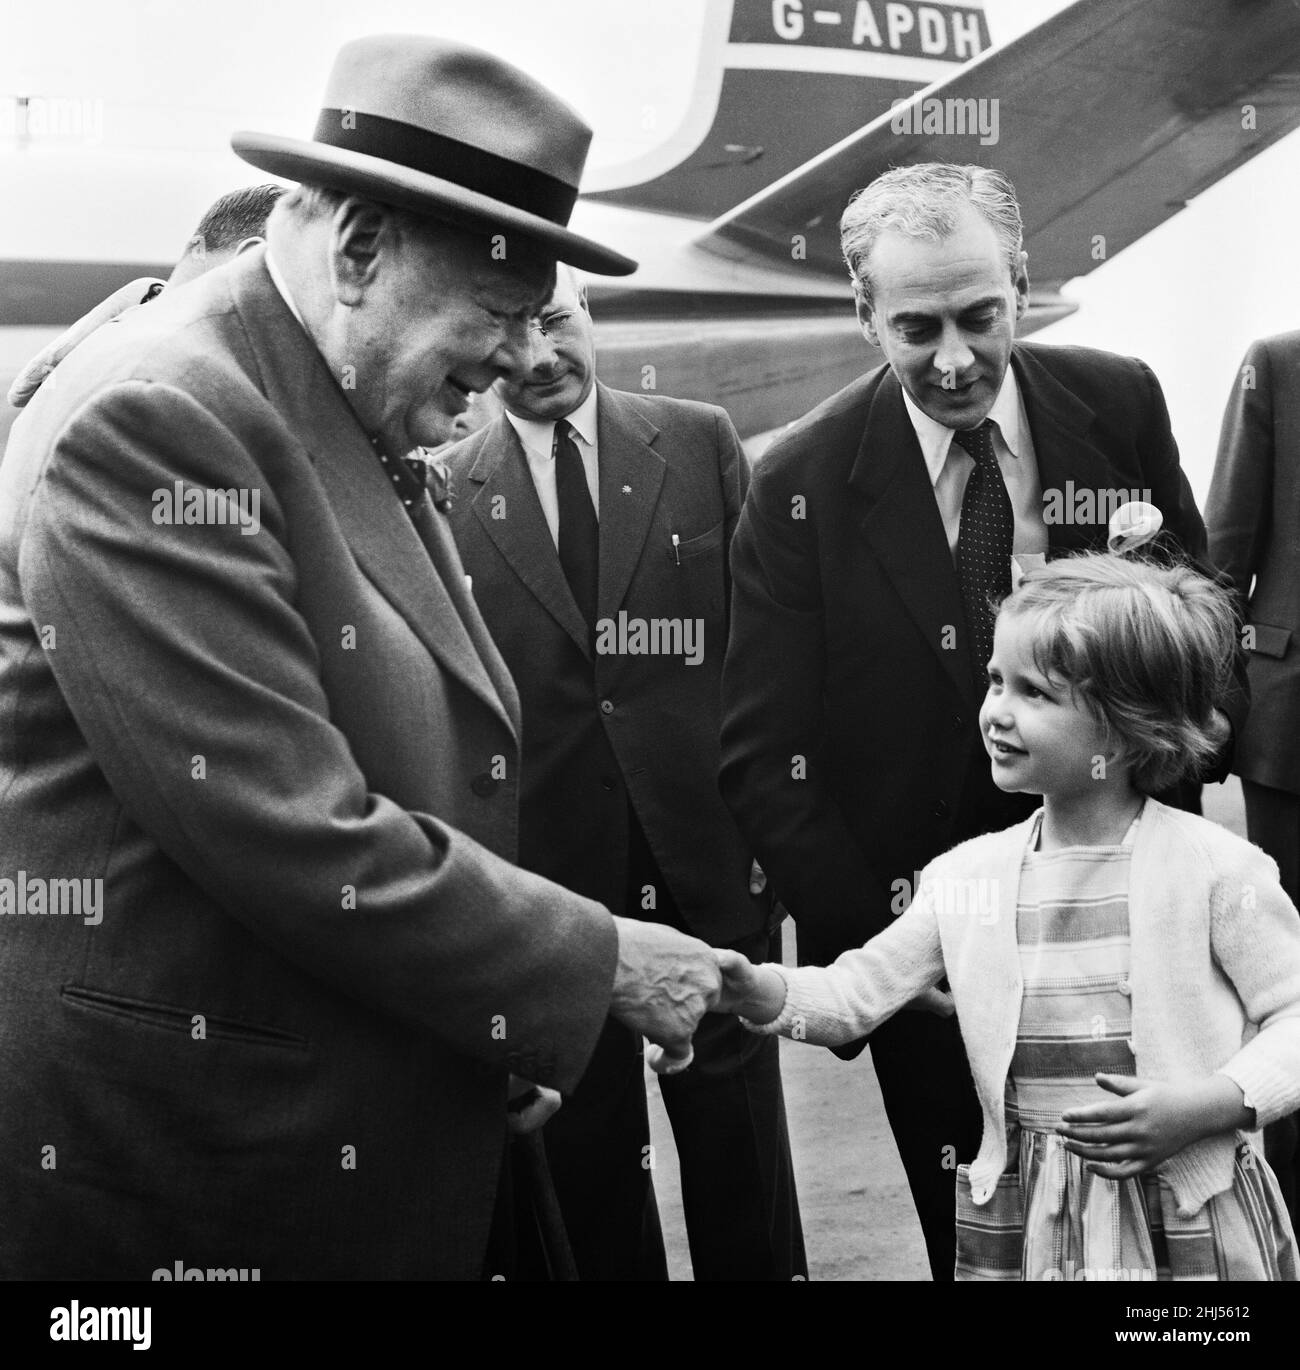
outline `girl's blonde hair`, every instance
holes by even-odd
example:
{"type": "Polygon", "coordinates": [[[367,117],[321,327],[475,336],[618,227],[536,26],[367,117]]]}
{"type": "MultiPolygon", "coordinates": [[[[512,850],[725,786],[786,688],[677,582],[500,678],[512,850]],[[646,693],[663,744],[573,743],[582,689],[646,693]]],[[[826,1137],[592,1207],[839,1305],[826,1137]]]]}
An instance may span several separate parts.
{"type": "Polygon", "coordinates": [[[1025,575],[1018,589],[1003,602],[1000,612],[1031,620],[1035,665],[1046,675],[1062,679],[1085,700],[1131,768],[1135,787],[1146,794],[1164,790],[1186,775],[1198,773],[1216,754],[1211,715],[1223,701],[1231,680],[1236,647],[1237,618],[1229,592],[1186,565],[1164,566],[1129,556],[1092,553],[1054,561],[1025,575]]]}

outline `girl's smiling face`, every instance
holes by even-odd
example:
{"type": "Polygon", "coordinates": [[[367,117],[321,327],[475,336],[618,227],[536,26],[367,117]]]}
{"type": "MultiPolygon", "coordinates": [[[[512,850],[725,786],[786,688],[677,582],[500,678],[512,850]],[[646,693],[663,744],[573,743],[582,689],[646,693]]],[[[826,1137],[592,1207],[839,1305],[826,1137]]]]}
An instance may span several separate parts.
{"type": "Polygon", "coordinates": [[[989,688],[980,712],[981,735],[992,762],[993,779],[1001,790],[1065,799],[1095,794],[1104,780],[1116,778],[1115,758],[1102,722],[1089,708],[1080,694],[1058,677],[1049,677],[1035,664],[1032,617],[1004,612],[997,618],[992,657],[988,666],[989,688]]]}

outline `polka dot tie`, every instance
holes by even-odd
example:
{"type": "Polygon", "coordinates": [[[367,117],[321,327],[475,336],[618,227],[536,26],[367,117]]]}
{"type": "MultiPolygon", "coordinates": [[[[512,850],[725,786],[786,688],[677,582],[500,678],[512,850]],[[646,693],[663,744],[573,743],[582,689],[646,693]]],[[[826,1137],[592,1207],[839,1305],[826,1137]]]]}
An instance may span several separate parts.
{"type": "Polygon", "coordinates": [[[974,675],[977,692],[982,696],[987,686],[986,665],[991,655],[997,604],[1011,591],[1011,560],[1014,542],[1014,514],[993,447],[994,421],[986,418],[976,429],[954,431],[953,439],[976,461],[967,484],[961,509],[956,562],[972,651],[974,675]]]}

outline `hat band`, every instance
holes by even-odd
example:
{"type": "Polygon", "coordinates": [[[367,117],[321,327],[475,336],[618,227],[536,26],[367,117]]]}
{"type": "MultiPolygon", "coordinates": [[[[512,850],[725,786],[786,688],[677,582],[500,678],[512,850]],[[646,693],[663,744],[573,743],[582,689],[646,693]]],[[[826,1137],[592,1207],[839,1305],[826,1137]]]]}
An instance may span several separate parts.
{"type": "Polygon", "coordinates": [[[321,113],[313,136],[317,142],[383,159],[448,181],[547,219],[564,228],[577,199],[577,189],[530,166],[479,149],[461,141],[389,118],[351,110],[324,108],[321,113]]]}

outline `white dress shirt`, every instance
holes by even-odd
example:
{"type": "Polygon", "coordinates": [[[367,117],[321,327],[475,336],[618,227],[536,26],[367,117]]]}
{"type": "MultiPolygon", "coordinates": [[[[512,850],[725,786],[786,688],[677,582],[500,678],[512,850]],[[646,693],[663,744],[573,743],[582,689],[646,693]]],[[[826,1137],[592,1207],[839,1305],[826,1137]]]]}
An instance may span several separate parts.
{"type": "MultiPolygon", "coordinates": [[[[520,438],[528,463],[530,473],[552,538],[558,550],[559,515],[553,445],[555,421],[537,421],[519,417],[506,410],[505,416],[520,438]]],[[[581,456],[593,506],[599,519],[599,487],[597,433],[597,392],[594,384],[585,400],[566,418],[572,429],[575,443],[581,456]]]]}
{"type": "MultiPolygon", "coordinates": [[[[1002,386],[988,416],[994,422],[993,446],[1013,510],[1014,526],[1013,555],[1046,554],[1048,545],[1039,474],[1029,426],[1013,369],[1008,365],[1002,386]]],[[[975,459],[953,440],[953,431],[926,415],[903,389],[904,401],[924,458],[954,560],[956,556],[962,502],[975,459]]]]}

